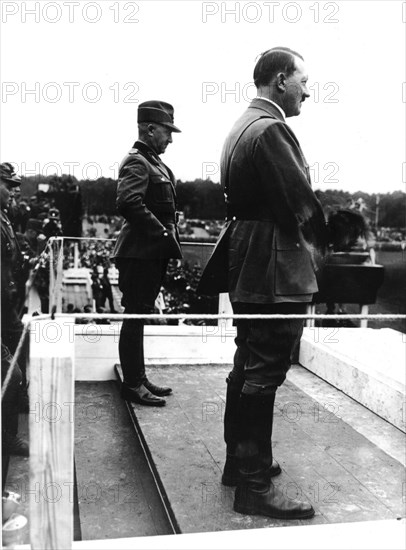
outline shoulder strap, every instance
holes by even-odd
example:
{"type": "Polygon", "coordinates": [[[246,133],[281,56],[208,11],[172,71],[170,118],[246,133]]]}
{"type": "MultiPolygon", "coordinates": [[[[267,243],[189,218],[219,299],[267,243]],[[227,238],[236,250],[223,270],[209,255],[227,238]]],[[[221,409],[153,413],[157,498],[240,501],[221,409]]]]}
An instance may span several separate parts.
{"type": "Polygon", "coordinates": [[[251,125],[260,120],[267,118],[274,119],[276,118],[268,115],[263,115],[249,122],[242,130],[235,143],[229,156],[224,181],[224,193],[227,197],[229,186],[229,174],[231,162],[232,157],[239,142],[241,138],[246,131],[251,125]]]}

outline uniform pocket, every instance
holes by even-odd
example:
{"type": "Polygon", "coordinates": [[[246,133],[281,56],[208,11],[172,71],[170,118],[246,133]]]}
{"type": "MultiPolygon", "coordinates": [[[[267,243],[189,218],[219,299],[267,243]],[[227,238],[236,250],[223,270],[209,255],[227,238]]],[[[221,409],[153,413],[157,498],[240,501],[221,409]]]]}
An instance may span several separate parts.
{"type": "Polygon", "coordinates": [[[284,233],[276,226],[274,234],[274,248],[277,250],[296,250],[300,249],[300,244],[298,240],[291,236],[284,233]]]}
{"type": "Polygon", "coordinates": [[[153,186],[153,192],[154,200],[158,203],[169,203],[173,202],[173,195],[171,182],[163,176],[156,175],[151,177],[151,182],[153,186]]]}
{"type": "Polygon", "coordinates": [[[310,256],[307,250],[294,238],[283,233],[279,229],[275,229],[275,234],[274,245],[276,257],[275,266],[275,295],[283,296],[281,295],[290,296],[304,294],[311,294],[317,292],[318,288],[316,279],[310,256]]]}

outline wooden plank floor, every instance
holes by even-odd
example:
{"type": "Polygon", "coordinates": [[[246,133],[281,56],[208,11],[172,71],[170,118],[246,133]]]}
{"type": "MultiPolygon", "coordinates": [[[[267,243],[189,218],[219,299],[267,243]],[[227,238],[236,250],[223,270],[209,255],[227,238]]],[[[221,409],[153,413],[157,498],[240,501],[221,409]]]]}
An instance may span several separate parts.
{"type": "Polygon", "coordinates": [[[405,517],[405,439],[403,433],[299,366],[292,367],[285,384],[277,392],[274,432],[274,454],[283,469],[282,474],[274,479],[275,484],[291,498],[299,497],[309,500],[317,511],[312,520],[285,521],[255,516],[245,516],[233,512],[234,489],[223,487],[220,481],[225,452],[223,437],[223,419],[226,384],[225,379],[230,367],[222,365],[172,366],[149,367],[148,374],[155,383],[169,385],[174,389],[174,394],[168,397],[166,408],[152,408],[132,405],[182,533],[189,533],[283,526],[326,524],[360,521],[393,519],[405,517]]]}
{"type": "MultiPolygon", "coordinates": [[[[167,406],[161,409],[132,405],[177,521],[183,533],[195,533],[302,525],[324,525],[373,520],[391,520],[405,516],[406,488],[404,464],[406,452],[404,434],[303,368],[296,366],[289,372],[287,381],[278,392],[276,402],[274,453],[283,468],[283,474],[274,479],[276,485],[289,496],[307,498],[316,509],[316,515],[312,520],[286,521],[237,514],[232,510],[234,489],[221,486],[220,480],[224,459],[223,424],[226,378],[230,366],[218,365],[175,366],[148,366],[148,374],[154,382],[173,386],[174,394],[167,398],[167,406]]],[[[168,532],[165,523],[158,515],[159,504],[146,478],[145,464],[139,459],[132,428],[114,382],[76,384],[75,449],[83,539],[154,536],[168,532]]],[[[21,513],[28,516],[28,495],[30,489],[27,458],[12,457],[6,488],[21,493],[23,503],[21,513]]],[[[26,435],[26,415],[21,416],[21,435],[26,435]]]]}
{"type": "MultiPolygon", "coordinates": [[[[74,508],[74,539],[90,540],[95,539],[165,535],[171,533],[172,529],[165,515],[147,464],[135,435],[125,403],[119,396],[117,385],[113,380],[106,382],[77,382],[75,388],[75,456],[77,479],[77,490],[79,509],[74,508]]],[[[21,504],[18,511],[30,521],[29,499],[34,487],[29,475],[29,458],[11,456],[5,489],[20,494],[21,504]]],[[[20,414],[20,436],[28,440],[28,414],[20,414]]],[[[24,543],[29,545],[29,531],[28,526],[24,531],[24,543]]],[[[36,493],[38,502],[45,496],[41,489],[37,488],[36,493]]],[[[30,410],[35,413],[33,405],[30,410]]]]}
{"type": "Polygon", "coordinates": [[[171,528],[165,515],[149,469],[134,431],[125,403],[119,395],[117,385],[113,380],[105,382],[77,382],[75,389],[75,452],[80,520],[83,541],[95,539],[164,535],[172,533],[171,528]]]}

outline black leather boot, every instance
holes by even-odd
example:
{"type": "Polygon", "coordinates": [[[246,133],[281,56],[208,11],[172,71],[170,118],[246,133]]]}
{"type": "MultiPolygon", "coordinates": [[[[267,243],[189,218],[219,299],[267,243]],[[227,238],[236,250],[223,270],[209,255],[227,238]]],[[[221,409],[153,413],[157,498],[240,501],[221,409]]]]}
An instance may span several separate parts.
{"type": "MultiPolygon", "coordinates": [[[[236,456],[236,449],[238,440],[241,435],[240,400],[242,385],[236,383],[232,377],[228,376],[226,380],[227,384],[226,405],[224,417],[224,437],[227,447],[226,461],[224,467],[221,481],[224,486],[232,487],[238,485],[239,477],[238,460],[236,456]]],[[[269,466],[268,473],[269,477],[275,477],[281,473],[281,468],[277,461],[271,458],[269,462],[269,466]]],[[[271,444],[272,430],[272,420],[268,429],[269,439],[269,452],[272,456],[271,444]]],[[[274,403],[275,394],[272,394],[274,403]]],[[[272,418],[273,416],[273,402],[272,405],[272,418]]]]}
{"type": "Polygon", "coordinates": [[[237,460],[235,454],[238,438],[238,434],[240,427],[240,396],[242,387],[241,383],[238,383],[229,375],[226,380],[227,385],[226,402],[224,417],[224,439],[226,443],[226,460],[222,476],[222,484],[226,486],[235,486],[238,478],[238,471],[237,460]]]}
{"type": "Polygon", "coordinates": [[[272,459],[269,455],[269,432],[271,428],[273,407],[275,395],[260,396],[241,394],[241,416],[242,422],[241,439],[237,447],[237,455],[239,462],[240,479],[235,493],[234,510],[240,514],[261,515],[279,519],[304,519],[314,517],[314,509],[309,503],[291,499],[273,485],[269,475],[269,466],[272,459]]]}
{"type": "Polygon", "coordinates": [[[156,406],[160,407],[165,405],[166,403],[165,399],[158,397],[153,394],[143,385],[133,388],[130,387],[124,382],[121,389],[121,395],[125,400],[129,401],[143,405],[150,406],[156,406]]]}
{"type": "MultiPolygon", "coordinates": [[[[238,485],[240,477],[239,467],[239,463],[238,459],[236,455],[231,455],[227,454],[221,481],[224,486],[232,487],[238,485]]],[[[276,460],[272,458],[272,462],[267,471],[269,478],[279,475],[282,471],[280,466],[276,460]]]]}
{"type": "Polygon", "coordinates": [[[143,385],[154,395],[160,397],[167,396],[171,394],[172,393],[172,389],[170,387],[166,387],[158,386],[154,384],[147,379],[143,381],[143,385]]]}
{"type": "Polygon", "coordinates": [[[269,479],[266,469],[257,454],[255,457],[247,458],[243,459],[240,471],[240,482],[236,490],[234,504],[234,511],[242,514],[255,515],[261,515],[279,519],[305,519],[313,517],[315,512],[313,508],[309,503],[291,499],[284,494],[281,490],[277,489],[269,479]]]}

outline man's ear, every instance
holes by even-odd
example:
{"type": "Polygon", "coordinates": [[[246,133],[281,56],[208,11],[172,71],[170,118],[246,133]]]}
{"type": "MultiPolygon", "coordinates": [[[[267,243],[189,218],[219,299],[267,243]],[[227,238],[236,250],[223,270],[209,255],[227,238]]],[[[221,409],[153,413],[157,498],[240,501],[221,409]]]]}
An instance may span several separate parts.
{"type": "Polygon", "coordinates": [[[285,73],[281,72],[277,74],[276,81],[276,85],[279,91],[284,91],[286,90],[286,77],[285,73]]]}
{"type": "Polygon", "coordinates": [[[148,127],[148,131],[149,135],[153,135],[154,131],[155,128],[153,124],[149,124],[148,127]]]}

